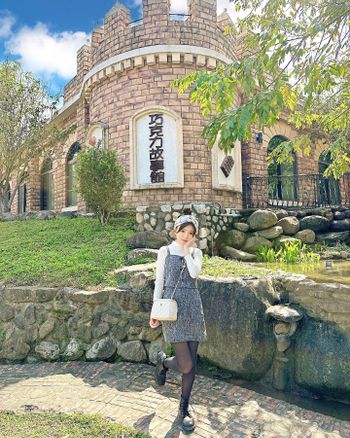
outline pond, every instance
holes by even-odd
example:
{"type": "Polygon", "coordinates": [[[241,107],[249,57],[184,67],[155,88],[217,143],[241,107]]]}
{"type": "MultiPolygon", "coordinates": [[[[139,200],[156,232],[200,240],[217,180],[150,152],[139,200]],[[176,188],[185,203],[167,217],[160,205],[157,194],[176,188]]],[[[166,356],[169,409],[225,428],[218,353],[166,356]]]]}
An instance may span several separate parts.
{"type": "Polygon", "coordinates": [[[338,261],[326,261],[322,260],[320,263],[307,265],[303,264],[259,264],[259,266],[272,270],[282,269],[284,271],[296,274],[301,274],[306,275],[315,281],[323,283],[334,282],[350,285],[350,260],[338,261]]]}

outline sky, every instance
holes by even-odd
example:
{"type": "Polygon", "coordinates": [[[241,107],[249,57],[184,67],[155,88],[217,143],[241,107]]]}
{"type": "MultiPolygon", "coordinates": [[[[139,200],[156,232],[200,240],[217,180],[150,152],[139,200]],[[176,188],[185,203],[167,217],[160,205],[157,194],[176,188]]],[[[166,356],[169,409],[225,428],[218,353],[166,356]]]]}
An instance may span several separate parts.
{"type": "MultiPolygon", "coordinates": [[[[76,52],[90,37],[92,29],[98,24],[102,24],[104,16],[115,4],[117,0],[0,0],[0,62],[6,59],[16,60],[20,61],[24,69],[31,72],[45,82],[52,94],[62,94],[64,85],[76,74],[76,52]]],[[[132,20],[136,20],[142,17],[142,0],[121,0],[122,3],[130,8],[132,20]]],[[[188,0],[172,0],[172,13],[182,13],[188,0]]],[[[233,14],[233,7],[228,0],[218,0],[218,13],[222,12],[225,7],[232,16],[233,14]]]]}

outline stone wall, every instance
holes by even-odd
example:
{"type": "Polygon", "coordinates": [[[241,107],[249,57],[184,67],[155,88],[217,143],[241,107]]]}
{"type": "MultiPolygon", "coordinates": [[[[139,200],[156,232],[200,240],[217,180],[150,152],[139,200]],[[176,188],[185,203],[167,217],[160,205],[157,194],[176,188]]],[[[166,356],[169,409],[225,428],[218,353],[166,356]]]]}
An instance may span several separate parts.
{"type": "MultiPolygon", "coordinates": [[[[346,317],[350,304],[350,287],[337,284],[320,285],[304,277],[288,275],[277,275],[265,278],[215,279],[203,276],[198,280],[207,326],[208,340],[200,345],[199,356],[226,370],[234,377],[256,380],[280,390],[308,394],[318,394],[350,402],[350,328],[346,317]]],[[[97,291],[83,291],[71,288],[15,287],[2,285],[0,291],[0,360],[5,362],[18,361],[30,362],[64,360],[122,360],[155,363],[157,350],[166,348],[161,335],[161,329],[149,329],[149,319],[154,283],[153,264],[126,268],[117,272],[120,288],[107,288],[97,291]]]]}

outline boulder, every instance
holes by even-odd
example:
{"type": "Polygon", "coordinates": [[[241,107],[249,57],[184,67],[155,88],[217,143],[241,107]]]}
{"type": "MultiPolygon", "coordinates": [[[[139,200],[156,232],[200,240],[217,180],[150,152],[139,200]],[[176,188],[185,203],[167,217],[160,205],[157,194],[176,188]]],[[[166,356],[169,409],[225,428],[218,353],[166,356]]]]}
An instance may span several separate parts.
{"type": "Polygon", "coordinates": [[[9,212],[5,213],[4,212],[1,216],[0,214],[0,221],[12,221],[16,220],[16,215],[13,214],[9,212]]]}
{"type": "Polygon", "coordinates": [[[0,307],[0,321],[2,322],[6,322],[11,320],[14,316],[14,310],[9,306],[3,303],[2,303],[0,307]]]}
{"type": "Polygon", "coordinates": [[[232,248],[241,249],[244,244],[246,240],[246,234],[241,231],[237,230],[233,229],[235,230],[231,230],[221,231],[218,236],[215,243],[217,248],[219,249],[225,246],[234,247],[232,248]]]}
{"type": "Polygon", "coordinates": [[[251,229],[254,230],[261,230],[269,228],[277,224],[278,219],[275,213],[271,211],[267,210],[257,210],[249,217],[247,222],[251,229]]]}
{"type": "Polygon", "coordinates": [[[60,354],[60,350],[59,345],[51,342],[43,341],[35,347],[35,351],[44,359],[49,361],[58,359],[60,354]]]}
{"type": "Polygon", "coordinates": [[[337,220],[332,222],[330,228],[331,231],[349,231],[350,229],[350,219],[346,219],[342,220],[337,220]]]}
{"type": "Polygon", "coordinates": [[[143,362],[147,360],[147,356],[146,351],[141,341],[130,341],[119,345],[118,350],[118,355],[122,357],[125,360],[135,362],[143,362]]]}
{"type": "Polygon", "coordinates": [[[206,359],[222,368],[233,372],[239,378],[254,380],[261,378],[271,368],[275,347],[275,343],[271,321],[266,321],[265,312],[276,300],[276,293],[273,288],[271,280],[267,278],[261,278],[254,280],[245,280],[236,278],[229,281],[211,281],[200,278],[199,287],[204,309],[209,309],[205,315],[208,338],[206,342],[200,343],[199,350],[200,357],[206,359]]]}
{"type": "Polygon", "coordinates": [[[283,232],[283,228],[280,226],[277,225],[270,228],[264,230],[258,231],[256,233],[257,236],[263,237],[267,239],[274,239],[281,235],[283,232]]]}
{"type": "Polygon", "coordinates": [[[92,346],[86,353],[86,359],[91,360],[102,360],[107,359],[114,355],[117,349],[117,341],[108,337],[104,337],[106,338],[101,339],[92,345],[92,346]]]}
{"type": "Polygon", "coordinates": [[[39,331],[39,335],[40,339],[44,339],[47,336],[54,330],[55,326],[55,320],[51,319],[48,319],[41,325],[39,331]]]}
{"type": "Polygon", "coordinates": [[[247,232],[249,229],[249,225],[245,223],[235,223],[234,225],[233,223],[233,228],[242,232],[247,232]]]}
{"type": "Polygon", "coordinates": [[[285,217],[289,216],[289,214],[286,210],[282,209],[278,209],[280,210],[276,210],[275,213],[278,219],[279,220],[285,217]]]}
{"type": "Polygon", "coordinates": [[[224,246],[224,247],[220,249],[220,256],[225,257],[227,257],[241,261],[250,262],[255,262],[257,258],[256,255],[245,252],[228,246],[224,246]]]}
{"type": "Polygon", "coordinates": [[[339,211],[335,211],[334,214],[334,218],[336,221],[345,219],[346,217],[344,212],[339,211]]]}
{"type": "Polygon", "coordinates": [[[24,341],[25,335],[24,337],[25,332],[22,330],[13,329],[7,333],[6,332],[6,337],[4,341],[0,350],[0,359],[13,360],[20,360],[25,359],[30,350],[30,346],[24,341]]]}
{"type": "Polygon", "coordinates": [[[323,394],[332,398],[348,398],[350,393],[350,381],[349,377],[350,373],[350,339],[330,323],[309,318],[304,318],[302,327],[295,339],[295,380],[298,385],[314,392],[323,394]]]}
{"type": "Polygon", "coordinates": [[[127,253],[127,260],[133,260],[141,258],[149,258],[155,260],[157,259],[158,254],[158,250],[149,248],[137,248],[132,250],[127,253]]]}
{"type": "Polygon", "coordinates": [[[304,229],[306,230],[302,230],[296,233],[294,237],[302,241],[303,243],[308,244],[314,243],[315,239],[316,239],[316,235],[314,231],[309,229],[304,229]]]}
{"type": "Polygon", "coordinates": [[[275,305],[270,307],[265,311],[266,316],[274,318],[274,319],[288,323],[296,322],[302,319],[303,317],[303,313],[299,310],[288,306],[282,305],[275,305]]]}
{"type": "Polygon", "coordinates": [[[163,336],[159,337],[154,341],[147,345],[146,343],[146,348],[148,355],[149,361],[154,364],[158,363],[157,362],[157,355],[159,351],[166,351],[167,347],[167,345],[164,341],[163,336]]]}
{"type": "Polygon", "coordinates": [[[316,232],[325,232],[329,229],[331,222],[330,220],[322,216],[316,215],[312,216],[307,216],[301,219],[300,222],[300,226],[301,230],[308,229],[310,229],[316,232]]]}
{"type": "Polygon", "coordinates": [[[77,339],[73,338],[69,343],[66,348],[63,354],[64,358],[68,360],[76,360],[81,358],[84,352],[83,348],[77,339]]]}
{"type": "Polygon", "coordinates": [[[288,236],[282,235],[275,239],[275,241],[278,247],[282,246],[287,242],[300,242],[300,240],[295,237],[288,236]]]}
{"type": "Polygon", "coordinates": [[[345,218],[350,218],[350,209],[346,210],[344,212],[345,218]]]}
{"type": "Polygon", "coordinates": [[[292,235],[296,234],[299,230],[300,228],[300,224],[298,219],[294,216],[289,216],[279,220],[277,224],[283,228],[283,233],[286,235],[292,235]]]}
{"type": "Polygon", "coordinates": [[[262,246],[270,248],[273,244],[268,240],[263,237],[256,236],[252,236],[247,239],[243,247],[242,246],[242,251],[249,253],[254,254],[258,251],[259,247],[262,246]]]}
{"type": "Polygon", "coordinates": [[[143,232],[135,233],[131,238],[127,239],[127,244],[132,248],[147,248],[158,249],[163,246],[170,244],[170,239],[164,234],[160,232],[154,231],[145,231],[143,232]]]}
{"type": "Polygon", "coordinates": [[[329,245],[334,245],[338,243],[336,242],[343,242],[348,240],[350,236],[350,232],[348,231],[342,231],[340,232],[332,232],[320,234],[317,236],[317,240],[325,243],[329,245]]]}

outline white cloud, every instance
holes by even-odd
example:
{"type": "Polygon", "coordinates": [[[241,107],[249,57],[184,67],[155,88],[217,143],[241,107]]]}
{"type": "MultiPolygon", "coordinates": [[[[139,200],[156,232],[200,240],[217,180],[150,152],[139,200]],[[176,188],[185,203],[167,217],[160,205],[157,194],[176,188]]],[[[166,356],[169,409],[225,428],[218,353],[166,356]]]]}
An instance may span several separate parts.
{"type": "Polygon", "coordinates": [[[46,77],[53,75],[57,75],[64,79],[71,79],[76,73],[76,54],[78,49],[85,43],[89,36],[84,32],[71,32],[51,33],[46,25],[42,23],[39,23],[32,28],[26,26],[22,28],[7,41],[6,46],[7,53],[20,57],[20,61],[25,69],[46,77]]]}
{"type": "Polygon", "coordinates": [[[0,38],[6,38],[10,36],[11,34],[12,28],[15,23],[15,18],[10,12],[6,11],[0,11],[0,38]]]}
{"type": "Polygon", "coordinates": [[[224,10],[226,8],[228,13],[233,20],[234,17],[234,7],[232,3],[228,0],[218,0],[217,3],[217,7],[218,13],[222,13],[224,10]]]}

